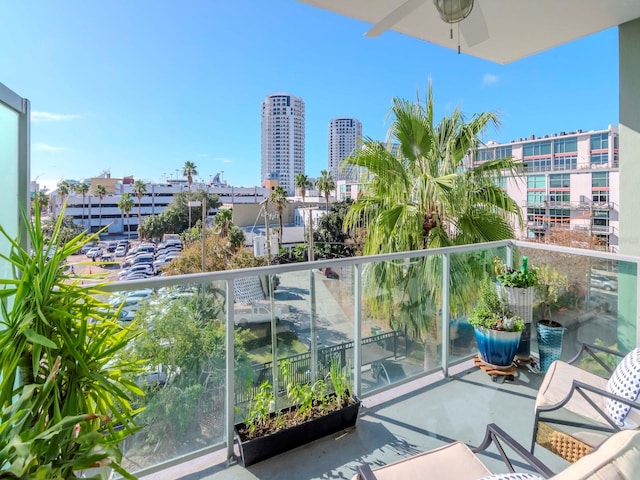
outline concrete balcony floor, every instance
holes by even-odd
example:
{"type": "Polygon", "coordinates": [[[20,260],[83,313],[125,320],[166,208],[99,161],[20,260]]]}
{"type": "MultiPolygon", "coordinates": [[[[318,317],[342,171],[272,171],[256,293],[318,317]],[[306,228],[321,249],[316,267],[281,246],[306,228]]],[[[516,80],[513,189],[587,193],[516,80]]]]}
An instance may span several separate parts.
{"type": "MultiPolygon", "coordinates": [[[[476,446],[482,441],[487,423],[496,423],[528,449],[530,445],[533,423],[533,410],[536,394],[543,377],[520,366],[514,382],[505,381],[499,376],[496,381],[468,361],[450,370],[450,377],[445,379],[441,373],[433,374],[364,399],[357,427],[351,431],[339,433],[246,468],[236,464],[228,465],[221,451],[142,478],[145,480],[160,479],[209,480],[290,479],[351,479],[356,465],[366,462],[373,467],[388,464],[457,440],[476,446]]],[[[560,471],[567,465],[565,461],[538,446],[534,453],[554,471],[560,471]]],[[[507,472],[495,449],[481,456],[484,463],[495,473],[507,472]]],[[[524,464],[517,464],[516,469],[528,471],[524,464]]]]}

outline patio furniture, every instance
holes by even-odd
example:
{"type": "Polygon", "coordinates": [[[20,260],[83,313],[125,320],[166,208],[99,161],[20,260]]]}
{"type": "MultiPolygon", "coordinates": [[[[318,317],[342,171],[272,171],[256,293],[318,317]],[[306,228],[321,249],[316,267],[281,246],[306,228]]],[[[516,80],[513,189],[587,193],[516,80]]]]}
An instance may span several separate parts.
{"type": "MultiPolygon", "coordinates": [[[[590,452],[613,434],[625,429],[636,429],[640,424],[640,404],[636,402],[640,389],[640,349],[636,349],[624,356],[619,352],[607,348],[584,344],[576,356],[568,362],[558,361],[553,362],[546,373],[536,399],[533,434],[531,445],[532,454],[537,443],[572,463],[590,452]],[[605,378],[573,365],[586,354],[610,377],[605,378]],[[603,354],[623,359],[614,370],[603,358],[603,354]]],[[[608,357],[611,364],[612,357],[608,357]]]]}
{"type": "Polygon", "coordinates": [[[472,449],[459,441],[374,470],[365,464],[357,466],[357,472],[351,480],[407,480],[427,478],[431,480],[487,480],[491,478],[529,480],[549,478],[555,480],[583,480],[589,478],[628,480],[637,477],[637,472],[640,467],[640,431],[621,431],[607,439],[600,447],[556,475],[506,433],[494,424],[489,424],[485,438],[479,447],[472,449]],[[498,474],[494,477],[491,472],[480,460],[476,454],[486,449],[492,442],[496,444],[497,449],[507,468],[512,474],[498,474]],[[504,445],[527,462],[538,473],[515,473],[511,460],[507,456],[504,445]]]}

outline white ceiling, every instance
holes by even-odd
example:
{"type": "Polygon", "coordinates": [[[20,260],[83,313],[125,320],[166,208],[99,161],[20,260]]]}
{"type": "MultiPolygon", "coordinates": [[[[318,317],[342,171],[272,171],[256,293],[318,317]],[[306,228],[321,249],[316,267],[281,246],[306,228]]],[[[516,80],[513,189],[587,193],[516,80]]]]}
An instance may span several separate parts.
{"type": "MultiPolygon", "coordinates": [[[[508,63],[545,50],[635,19],[640,17],[640,0],[476,0],[471,15],[461,22],[460,49],[464,53],[503,64],[508,63]],[[470,37],[481,32],[482,16],[486,24],[488,39],[470,47],[467,43],[464,34],[470,37]]],[[[441,20],[432,0],[425,0],[414,10],[390,28],[395,31],[457,51],[458,43],[457,25],[453,24],[454,38],[450,40],[450,26],[441,20]]],[[[401,5],[405,4],[406,0],[298,0],[312,5],[369,23],[373,26],[401,5]]]]}

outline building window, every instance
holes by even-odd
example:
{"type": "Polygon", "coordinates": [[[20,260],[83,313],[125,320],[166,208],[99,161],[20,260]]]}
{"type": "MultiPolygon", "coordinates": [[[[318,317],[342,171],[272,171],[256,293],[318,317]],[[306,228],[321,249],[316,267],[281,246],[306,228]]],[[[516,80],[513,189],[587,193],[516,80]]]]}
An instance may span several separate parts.
{"type": "Polygon", "coordinates": [[[609,188],[609,172],[592,172],[592,188],[609,188]]]}
{"type": "Polygon", "coordinates": [[[562,156],[554,156],[553,162],[553,166],[554,170],[573,170],[577,169],[577,155],[564,155],[562,156]]]}
{"type": "Polygon", "coordinates": [[[609,191],[605,190],[593,190],[592,193],[592,201],[595,203],[608,203],[609,201],[609,191]]]}
{"type": "Polygon", "coordinates": [[[530,159],[524,161],[525,171],[528,172],[542,172],[551,170],[551,158],[550,157],[546,158],[530,159]]]}
{"type": "Polygon", "coordinates": [[[523,145],[523,153],[524,157],[536,156],[543,155],[551,155],[551,141],[544,141],[542,142],[528,143],[523,145]]]}
{"type": "Polygon", "coordinates": [[[568,226],[570,222],[570,209],[563,208],[561,209],[549,209],[549,219],[553,226],[568,226]]]}
{"type": "Polygon", "coordinates": [[[507,188],[507,177],[503,176],[501,177],[495,177],[494,180],[494,184],[503,190],[506,190],[507,188]]]}
{"type": "Polygon", "coordinates": [[[540,224],[543,223],[546,212],[545,208],[533,208],[529,207],[527,210],[527,218],[528,222],[536,222],[540,224]]]}
{"type": "Polygon", "coordinates": [[[570,174],[553,174],[549,176],[549,184],[550,188],[570,188],[570,174]]]}
{"type": "Polygon", "coordinates": [[[550,191],[549,197],[549,201],[553,204],[554,203],[566,203],[570,202],[570,192],[568,191],[550,191]]]}
{"type": "Polygon", "coordinates": [[[577,146],[577,137],[573,137],[569,138],[565,138],[554,140],[554,153],[573,153],[578,151],[577,146]]]}
{"type": "Polygon", "coordinates": [[[504,145],[506,146],[480,148],[476,152],[475,157],[475,161],[480,162],[499,159],[508,158],[512,157],[512,145],[504,145]]]}
{"type": "Polygon", "coordinates": [[[609,212],[606,210],[594,210],[592,220],[592,227],[593,233],[609,233],[609,212]]]}
{"type": "Polygon", "coordinates": [[[546,189],[546,175],[528,175],[527,178],[527,189],[546,189]]]}
{"type": "Polygon", "coordinates": [[[545,191],[531,191],[527,193],[527,206],[532,206],[532,207],[544,205],[545,199],[545,191]]]}
{"type": "Polygon", "coordinates": [[[591,135],[590,142],[591,150],[595,150],[608,149],[608,133],[597,134],[591,135]]]}
{"type": "Polygon", "coordinates": [[[608,153],[606,152],[601,152],[599,153],[592,153],[590,157],[591,164],[594,165],[603,165],[608,163],[608,153]]]}

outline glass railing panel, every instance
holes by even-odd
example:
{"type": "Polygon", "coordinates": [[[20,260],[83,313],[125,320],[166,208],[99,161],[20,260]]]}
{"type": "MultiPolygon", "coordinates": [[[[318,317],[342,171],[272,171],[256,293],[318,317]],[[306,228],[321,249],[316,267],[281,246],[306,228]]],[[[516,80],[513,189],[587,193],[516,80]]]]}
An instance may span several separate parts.
{"type": "MultiPolygon", "coordinates": [[[[636,324],[637,265],[633,263],[584,254],[558,252],[551,247],[543,250],[531,248],[520,248],[514,258],[518,261],[524,254],[529,258],[529,264],[537,267],[539,274],[539,285],[536,290],[536,300],[534,306],[534,323],[544,320],[551,320],[560,324],[564,329],[561,358],[569,359],[577,353],[582,343],[591,343],[627,351],[635,347],[636,324]]],[[[535,329],[532,334],[532,352],[539,352],[538,339],[535,329]]]]}
{"type": "MultiPolygon", "coordinates": [[[[179,278],[173,286],[154,287],[154,282],[148,282],[145,287],[136,287],[127,282],[117,284],[119,290],[109,297],[111,308],[118,309],[121,305],[120,322],[141,333],[130,345],[127,355],[134,359],[143,360],[144,372],[137,376],[136,381],[145,393],[145,397],[137,400],[137,405],[145,408],[136,419],[143,428],[126,441],[124,465],[130,472],[136,472],[193,452],[225,441],[225,401],[226,381],[225,282],[186,283],[179,278]]],[[[242,355],[236,352],[242,365],[242,355]]]]}
{"type": "Polygon", "coordinates": [[[450,254],[450,268],[449,351],[449,361],[453,362],[467,358],[477,353],[477,346],[473,327],[467,321],[469,312],[475,307],[478,301],[480,292],[480,286],[483,281],[495,282],[494,266],[495,262],[504,263],[507,257],[507,251],[506,246],[492,249],[480,249],[470,252],[450,254]]]}
{"type": "Polygon", "coordinates": [[[442,323],[440,313],[442,294],[442,257],[437,255],[426,257],[417,257],[389,261],[365,263],[362,268],[362,359],[361,374],[363,395],[404,381],[441,366],[442,323]]]}
{"type": "Polygon", "coordinates": [[[253,289],[248,289],[252,278],[236,279],[234,314],[240,337],[236,339],[236,349],[240,339],[251,368],[243,373],[236,371],[236,406],[239,413],[236,421],[242,421],[252,406],[252,401],[266,388],[261,386],[266,383],[272,392],[278,392],[277,401],[272,408],[286,408],[294,402],[287,395],[287,384],[308,385],[319,381],[327,381],[327,389],[331,391],[328,373],[332,358],[339,360],[344,368],[352,368],[354,363],[353,342],[353,267],[349,265],[340,267],[304,270],[282,273],[272,277],[273,290],[271,295],[267,278],[262,279],[261,286],[257,282],[253,289]],[[275,313],[276,332],[274,350],[272,332],[271,307],[275,313]]]}

